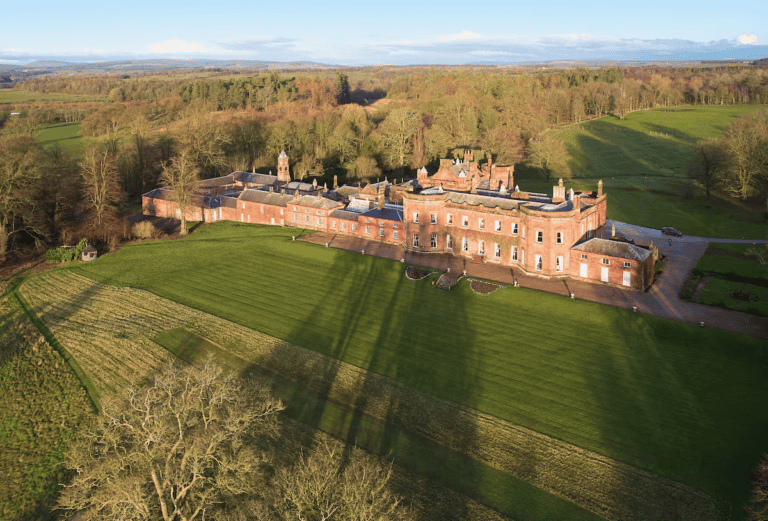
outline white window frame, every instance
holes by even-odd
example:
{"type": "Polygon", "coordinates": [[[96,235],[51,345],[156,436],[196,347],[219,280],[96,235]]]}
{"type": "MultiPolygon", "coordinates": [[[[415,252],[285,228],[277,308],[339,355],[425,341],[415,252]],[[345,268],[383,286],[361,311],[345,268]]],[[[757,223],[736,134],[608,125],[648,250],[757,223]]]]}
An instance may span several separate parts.
{"type": "Polygon", "coordinates": [[[469,247],[468,249],[469,243],[468,238],[464,237],[462,239],[462,251],[464,252],[468,252],[469,247]]]}
{"type": "Polygon", "coordinates": [[[336,229],[336,222],[334,219],[332,222],[332,228],[335,229],[336,229]]]}
{"type": "Polygon", "coordinates": [[[356,230],[356,223],[352,223],[352,231],[355,232],[356,230]]]}
{"type": "Polygon", "coordinates": [[[393,238],[394,240],[398,240],[399,233],[397,232],[399,231],[394,231],[393,234],[393,238]]]}
{"type": "Polygon", "coordinates": [[[512,223],[511,226],[511,234],[514,235],[518,235],[518,231],[519,227],[518,228],[518,223],[512,223]]]}
{"type": "Polygon", "coordinates": [[[437,224],[437,214],[435,213],[431,213],[430,216],[430,224],[437,224]]]}
{"type": "Polygon", "coordinates": [[[418,248],[419,246],[419,237],[417,233],[413,233],[413,241],[412,243],[414,248],[418,248]]]}
{"type": "Polygon", "coordinates": [[[478,221],[478,229],[483,230],[484,230],[485,226],[485,219],[483,218],[479,218],[478,221]]]}
{"type": "Polygon", "coordinates": [[[419,216],[418,212],[413,212],[413,223],[418,223],[419,221],[419,216]]]}
{"type": "Polygon", "coordinates": [[[556,243],[559,244],[563,244],[564,237],[563,236],[563,232],[557,232],[556,235],[556,243]]]}
{"type": "Polygon", "coordinates": [[[452,225],[453,223],[453,217],[451,213],[449,213],[446,215],[447,221],[447,225],[452,225]]]}
{"type": "Polygon", "coordinates": [[[494,229],[496,232],[500,232],[501,230],[501,221],[499,220],[495,220],[494,223],[494,229]]]}
{"type": "Polygon", "coordinates": [[[369,226],[365,226],[365,234],[368,235],[370,234],[370,228],[369,226]]]}
{"type": "Polygon", "coordinates": [[[604,258],[602,258],[601,263],[601,264],[606,266],[610,265],[610,259],[604,258]]]}
{"type": "Polygon", "coordinates": [[[563,262],[564,262],[563,256],[557,256],[556,259],[556,271],[559,272],[563,272],[564,266],[563,262]]]}
{"type": "Polygon", "coordinates": [[[341,228],[342,230],[346,230],[346,224],[348,224],[344,221],[342,221],[341,224],[341,228]]]}
{"type": "Polygon", "coordinates": [[[431,249],[436,249],[437,247],[437,233],[432,233],[430,237],[430,245],[431,249]]]}
{"type": "Polygon", "coordinates": [[[379,232],[379,236],[383,238],[384,236],[384,228],[380,228],[379,232]]]}
{"type": "Polygon", "coordinates": [[[525,233],[526,229],[524,225],[522,228],[522,238],[525,239],[526,235],[525,233]]]}
{"type": "Polygon", "coordinates": [[[588,258],[587,254],[582,253],[581,256],[581,260],[587,260],[588,258]]]}
{"type": "Polygon", "coordinates": [[[623,267],[626,268],[631,268],[631,262],[627,261],[626,260],[623,264],[623,267]]]}
{"type": "Polygon", "coordinates": [[[543,243],[543,231],[540,231],[540,230],[536,232],[536,242],[539,243],[543,243]]]}
{"type": "Polygon", "coordinates": [[[462,227],[468,227],[469,223],[469,217],[467,216],[462,216],[462,227]]]}
{"type": "Polygon", "coordinates": [[[494,243],[494,257],[498,259],[502,258],[501,257],[501,251],[500,246],[498,243],[494,243]]]}
{"type": "Polygon", "coordinates": [[[541,255],[537,254],[535,256],[535,270],[538,271],[543,271],[543,259],[541,255]]]}
{"type": "Polygon", "coordinates": [[[485,253],[484,242],[483,240],[479,240],[478,243],[478,254],[480,255],[484,255],[485,253]]]}
{"type": "Polygon", "coordinates": [[[451,235],[446,235],[446,248],[452,250],[452,240],[451,235]]]}
{"type": "Polygon", "coordinates": [[[511,260],[513,261],[517,261],[518,259],[518,247],[516,246],[512,246],[511,249],[511,260]]]}

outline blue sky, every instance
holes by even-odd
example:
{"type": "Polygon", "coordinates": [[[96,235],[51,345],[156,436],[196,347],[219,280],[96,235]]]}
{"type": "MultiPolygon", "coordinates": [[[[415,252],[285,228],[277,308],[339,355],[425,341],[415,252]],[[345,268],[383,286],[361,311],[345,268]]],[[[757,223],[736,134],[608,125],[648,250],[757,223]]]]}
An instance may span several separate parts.
{"type": "Polygon", "coordinates": [[[173,0],[164,1],[102,2],[13,2],[3,8],[3,28],[0,32],[0,63],[21,63],[44,57],[82,61],[148,58],[203,58],[284,61],[306,60],[335,64],[447,64],[588,59],[630,60],[760,58],[768,56],[768,0],[748,0],[716,3],[710,0],[655,1],[594,1],[583,3],[557,0],[529,1],[519,4],[503,2],[420,2],[395,0],[373,3],[255,1],[247,4],[209,2],[206,7],[173,0]]]}

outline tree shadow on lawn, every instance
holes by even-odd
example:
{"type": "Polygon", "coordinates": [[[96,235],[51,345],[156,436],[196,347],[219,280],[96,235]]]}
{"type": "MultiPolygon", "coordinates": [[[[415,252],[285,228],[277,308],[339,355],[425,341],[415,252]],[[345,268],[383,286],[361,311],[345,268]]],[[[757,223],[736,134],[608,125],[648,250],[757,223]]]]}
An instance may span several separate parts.
{"type": "MultiPolygon", "coordinates": [[[[605,177],[619,175],[670,175],[671,170],[659,166],[658,157],[673,158],[686,157],[690,153],[691,145],[670,139],[660,139],[642,132],[624,127],[618,127],[607,122],[596,121],[590,127],[590,134],[578,134],[575,138],[575,144],[569,144],[568,148],[573,159],[574,171],[597,172],[605,177]]],[[[662,132],[677,132],[671,129],[662,132]]]]}
{"type": "Polygon", "coordinates": [[[596,344],[590,347],[594,355],[585,358],[584,372],[594,372],[596,366],[613,378],[591,378],[587,380],[595,407],[587,421],[592,425],[595,447],[586,447],[660,476],[683,484],[709,496],[709,502],[687,487],[676,490],[673,484],[644,480],[619,470],[607,482],[610,493],[621,495],[626,490],[635,490],[634,502],[626,506],[640,519],[744,519],[743,507],[749,499],[751,470],[768,446],[765,434],[768,422],[759,412],[766,398],[764,376],[768,360],[757,340],[728,333],[705,329],[654,317],[650,318],[617,309],[612,328],[624,342],[617,345],[596,344]]]}
{"type": "MultiPolygon", "coordinates": [[[[340,250],[324,250],[333,257],[321,279],[311,281],[324,294],[312,309],[297,310],[296,328],[287,341],[314,350],[364,369],[355,377],[357,381],[345,383],[345,387],[355,389],[349,397],[348,410],[339,416],[338,409],[331,410],[327,400],[339,374],[338,364],[330,363],[310,369],[321,375],[317,402],[304,402],[314,409],[294,412],[306,424],[329,432],[347,443],[346,459],[353,444],[374,454],[393,457],[396,464],[410,471],[435,480],[464,494],[475,489],[475,468],[466,457],[460,472],[445,467],[445,459],[434,458],[427,439],[412,447],[414,437],[401,435],[406,416],[413,421],[414,410],[425,405],[391,395],[384,397],[378,395],[381,385],[372,373],[387,376],[430,393],[455,396],[469,406],[479,383],[473,376],[476,362],[473,358],[475,334],[467,318],[462,300],[456,295],[435,290],[431,285],[431,277],[418,281],[407,280],[402,263],[340,250]],[[370,425],[371,418],[363,412],[369,406],[385,413],[377,415],[383,421],[378,427],[370,425]],[[323,320],[331,320],[337,325],[323,332],[323,320]],[[452,331],[461,331],[461,335],[446,335],[443,331],[449,324],[452,331]]],[[[464,445],[477,443],[474,426],[460,425],[456,432],[464,445]]],[[[458,509],[454,503],[449,511],[443,512],[445,519],[465,519],[470,512],[465,505],[458,509]]],[[[439,511],[443,506],[435,504],[429,507],[439,511]]],[[[451,424],[450,419],[440,418],[444,423],[451,424]]]]}

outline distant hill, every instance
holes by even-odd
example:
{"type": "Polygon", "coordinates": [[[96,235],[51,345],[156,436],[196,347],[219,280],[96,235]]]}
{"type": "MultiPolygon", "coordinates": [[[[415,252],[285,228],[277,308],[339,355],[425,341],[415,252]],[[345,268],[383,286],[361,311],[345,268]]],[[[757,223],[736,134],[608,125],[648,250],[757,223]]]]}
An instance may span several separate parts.
{"type": "Polygon", "coordinates": [[[752,65],[761,66],[768,66],[768,57],[767,57],[765,58],[764,58],[751,62],[752,65]]]}
{"type": "Polygon", "coordinates": [[[219,60],[197,59],[182,60],[164,59],[120,60],[96,62],[71,62],[54,59],[40,59],[29,63],[21,64],[0,64],[0,70],[24,72],[29,75],[58,74],[66,72],[85,72],[93,74],[104,74],[124,72],[171,71],[175,70],[219,68],[225,69],[311,69],[337,68],[339,66],[317,63],[308,61],[284,62],[248,60],[219,60]]]}

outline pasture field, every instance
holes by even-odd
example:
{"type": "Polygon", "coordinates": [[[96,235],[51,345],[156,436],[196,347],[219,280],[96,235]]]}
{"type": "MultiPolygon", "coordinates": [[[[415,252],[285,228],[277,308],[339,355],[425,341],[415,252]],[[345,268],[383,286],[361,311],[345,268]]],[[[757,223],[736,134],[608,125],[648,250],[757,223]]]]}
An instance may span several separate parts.
{"type": "Polygon", "coordinates": [[[110,100],[107,96],[81,95],[54,93],[43,93],[28,91],[17,89],[2,89],[0,92],[0,106],[12,107],[19,106],[26,106],[31,104],[52,102],[59,103],[86,102],[105,102],[110,100]]]}
{"type": "Polygon", "coordinates": [[[716,500],[722,518],[739,518],[750,493],[749,471],[768,447],[766,432],[768,420],[761,411],[768,395],[764,376],[768,367],[768,350],[760,340],[632,313],[625,310],[518,288],[507,288],[488,295],[476,295],[464,280],[452,292],[436,291],[427,280],[406,280],[401,263],[290,241],[296,230],[221,223],[202,227],[184,240],[137,243],[84,265],[67,268],[110,285],[137,287],[409,385],[422,391],[697,488],[716,500]]]}
{"type": "MultiPolygon", "coordinates": [[[[608,196],[608,218],[652,228],[672,226],[690,235],[730,238],[766,238],[768,226],[764,217],[764,201],[744,203],[728,196],[714,195],[709,202],[704,197],[703,190],[687,177],[687,165],[697,139],[718,137],[730,121],[740,115],[765,106],[692,106],[640,111],[627,114],[624,120],[609,116],[553,130],[553,134],[564,140],[572,158],[570,172],[566,177],[570,186],[580,189],[596,190],[598,180],[602,179],[608,196]]],[[[543,183],[539,180],[527,179],[526,168],[520,168],[521,189],[550,192],[553,182],[543,183]]]]}
{"type": "Polygon", "coordinates": [[[44,127],[36,137],[41,143],[46,148],[57,143],[71,150],[79,150],[82,146],[82,137],[79,133],[81,127],[81,123],[62,123],[44,127]]]}
{"type": "MultiPolygon", "coordinates": [[[[502,512],[519,514],[535,519],[598,519],[571,503],[553,496],[511,475],[419,436],[410,434],[364,412],[352,413],[349,405],[317,397],[290,379],[279,378],[269,370],[282,369],[293,377],[304,377],[322,386],[324,373],[316,370],[333,361],[318,354],[140,290],[109,287],[64,269],[26,280],[20,291],[59,341],[77,356],[103,396],[109,396],[150,375],[151,368],[137,368],[135,361],[163,359],[175,355],[191,364],[202,362],[210,352],[220,362],[246,376],[259,378],[269,385],[277,396],[289,403],[285,433],[287,443],[292,443],[297,421],[320,437],[328,433],[350,443],[356,443],[373,453],[394,455],[396,464],[409,471],[429,478],[460,493],[485,503],[502,512]],[[221,348],[200,335],[227,342],[228,349],[221,348]],[[465,479],[469,475],[475,476],[477,481],[465,479]],[[247,355],[249,359],[238,356],[235,352],[247,355]]],[[[442,506],[425,519],[467,519],[500,520],[501,516],[474,500],[442,490],[432,491],[446,497],[457,511],[447,513],[442,506]]],[[[340,381],[331,380],[334,396],[339,397],[355,385],[360,369],[336,367],[340,381]]],[[[418,479],[405,472],[399,472],[401,481],[418,479]]]]}
{"type": "Polygon", "coordinates": [[[49,510],[63,475],[57,464],[66,448],[67,441],[87,420],[93,410],[84,388],[62,358],[46,341],[26,316],[20,304],[13,294],[0,301],[0,413],[0,515],[0,519],[38,521],[56,518],[49,510]]]}

